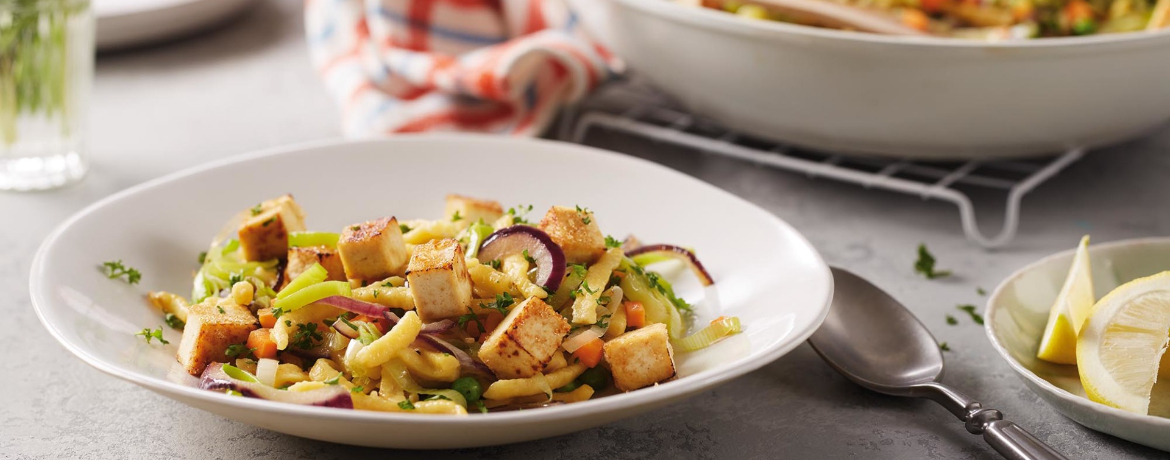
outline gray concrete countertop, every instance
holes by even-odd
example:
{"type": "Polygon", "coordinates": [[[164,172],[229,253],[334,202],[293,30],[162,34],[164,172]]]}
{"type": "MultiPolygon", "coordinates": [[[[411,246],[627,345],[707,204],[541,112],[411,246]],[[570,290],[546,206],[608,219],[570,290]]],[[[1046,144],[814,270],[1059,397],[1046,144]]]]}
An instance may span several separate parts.
{"type": "MultiPolygon", "coordinates": [[[[0,458],[188,458],[363,458],[373,455],[415,456],[435,458],[881,458],[997,458],[995,454],[940,407],[928,402],[887,398],[858,388],[826,367],[806,345],[758,371],[688,401],[607,426],[537,442],[461,451],[396,453],[311,441],[255,428],[197,410],[103,374],[70,355],[45,332],[29,305],[28,276],[31,259],[43,236],[66,217],[105,195],[163,174],[249,150],[338,136],[337,113],[310,68],[301,32],[300,2],[269,0],[236,22],[195,40],[99,57],[92,110],[93,171],[82,184],[52,193],[0,194],[0,299],[0,354],[6,388],[0,395],[0,458]]],[[[772,212],[801,229],[827,259],[867,277],[903,301],[949,346],[947,382],[1000,411],[1074,459],[1164,458],[1166,454],[1082,428],[1059,415],[1028,390],[990,347],[982,329],[965,320],[949,327],[944,318],[959,303],[984,303],[976,288],[991,289],[1015,269],[1043,255],[1073,247],[1082,233],[1091,232],[1095,242],[1166,234],[1170,224],[1166,199],[1170,192],[1170,129],[1152,136],[1091,154],[1025,198],[1019,237],[1007,248],[989,253],[964,240],[954,206],[800,176],[612,134],[592,135],[588,143],[655,160],[725,189],[772,212]],[[925,242],[954,277],[930,282],[916,275],[911,268],[918,243],[925,242]]],[[[988,197],[976,197],[976,209],[997,213],[1002,203],[988,197]]]]}

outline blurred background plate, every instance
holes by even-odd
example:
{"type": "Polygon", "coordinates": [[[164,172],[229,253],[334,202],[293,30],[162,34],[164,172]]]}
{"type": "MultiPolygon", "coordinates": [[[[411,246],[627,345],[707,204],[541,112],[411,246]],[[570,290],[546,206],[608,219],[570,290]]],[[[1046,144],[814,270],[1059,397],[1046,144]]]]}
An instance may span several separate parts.
{"type": "Polygon", "coordinates": [[[93,7],[96,23],[96,45],[98,50],[104,51],[154,43],[195,33],[220,23],[238,14],[254,4],[256,0],[94,0],[93,7]]]}

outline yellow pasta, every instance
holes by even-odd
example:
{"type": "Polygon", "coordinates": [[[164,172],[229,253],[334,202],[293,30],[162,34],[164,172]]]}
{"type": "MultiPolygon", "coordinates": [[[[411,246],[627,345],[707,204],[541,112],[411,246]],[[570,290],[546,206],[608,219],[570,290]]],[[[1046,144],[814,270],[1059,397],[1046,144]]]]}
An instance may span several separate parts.
{"type": "Polygon", "coordinates": [[[164,313],[170,313],[175,315],[180,321],[187,322],[189,304],[183,297],[169,292],[157,291],[148,293],[147,297],[152,304],[164,313]]]}
{"type": "Polygon", "coordinates": [[[357,354],[356,359],[357,363],[366,368],[372,368],[381,365],[394,357],[416,339],[423,324],[415,312],[411,311],[406,313],[394,327],[384,335],[360,350],[357,354]]]}
{"type": "Polygon", "coordinates": [[[492,227],[496,230],[498,230],[515,225],[516,216],[512,214],[504,214],[498,219],[492,223],[492,227]]]}
{"type": "Polygon", "coordinates": [[[387,366],[383,366],[381,370],[381,379],[378,391],[382,397],[393,401],[396,403],[405,400],[403,389],[397,383],[395,379],[391,374],[391,369],[387,366]]]}
{"type": "Polygon", "coordinates": [[[554,393],[553,398],[554,401],[560,401],[568,403],[579,402],[590,399],[594,393],[594,389],[588,385],[582,385],[572,391],[565,393],[554,393]]]}
{"type": "Polygon", "coordinates": [[[382,305],[390,308],[394,308],[406,310],[413,310],[415,307],[414,298],[409,288],[405,287],[388,287],[381,284],[377,284],[354,289],[353,288],[352,293],[353,298],[363,301],[382,305]]]}
{"type": "Polygon", "coordinates": [[[552,358],[549,363],[545,365],[544,370],[545,373],[553,372],[563,368],[567,366],[567,361],[565,358],[563,353],[559,350],[554,353],[552,358]]]}
{"type": "Polygon", "coordinates": [[[611,248],[602,255],[596,263],[588,268],[584,281],[574,301],[572,314],[574,324],[592,324],[597,322],[597,312],[598,298],[612,275],[613,270],[617,268],[623,256],[621,249],[617,248],[611,248]]]}
{"type": "Polygon", "coordinates": [[[278,388],[286,385],[293,384],[298,382],[310,380],[308,375],[299,366],[292,364],[278,364],[273,386],[278,388]]]}
{"type": "Polygon", "coordinates": [[[476,259],[473,258],[466,261],[467,269],[471,279],[473,287],[473,293],[477,296],[481,297],[494,298],[495,295],[510,291],[512,286],[512,282],[509,276],[486,265],[482,264],[476,259]]]}
{"type": "Polygon", "coordinates": [[[407,348],[398,353],[398,357],[405,363],[408,370],[416,377],[435,382],[452,382],[460,377],[460,365],[458,359],[449,354],[425,350],[415,350],[407,348]]]}
{"type": "Polygon", "coordinates": [[[513,254],[502,259],[502,267],[503,271],[511,280],[514,286],[526,297],[537,297],[542,299],[547,297],[548,293],[541,287],[536,285],[529,280],[528,276],[529,264],[522,254],[513,254]]]}
{"type": "Polygon", "coordinates": [[[622,305],[623,292],[619,286],[614,286],[609,291],[610,302],[607,306],[611,313],[606,331],[602,338],[608,340],[618,337],[625,332],[627,325],[627,321],[625,309],[622,305]]]}
{"type": "Polygon", "coordinates": [[[545,375],[541,374],[530,378],[499,380],[491,384],[482,396],[488,399],[504,399],[535,395],[543,393],[550,393],[552,389],[562,387],[571,382],[588,368],[583,364],[576,363],[545,375]]]}
{"type": "Polygon", "coordinates": [[[287,349],[289,336],[297,331],[298,324],[318,323],[317,328],[323,328],[322,320],[338,316],[342,310],[332,306],[323,304],[311,304],[299,309],[284,314],[278,319],[276,324],[271,331],[271,337],[277,345],[278,350],[287,349]]]}
{"type": "Polygon", "coordinates": [[[467,415],[466,409],[462,406],[450,400],[435,399],[431,400],[421,401],[413,403],[415,409],[409,411],[411,412],[429,414],[462,415],[467,415]]]}
{"type": "Polygon", "coordinates": [[[460,228],[452,222],[444,220],[429,221],[423,220],[413,220],[403,223],[412,229],[403,234],[403,239],[406,244],[411,245],[421,244],[436,239],[453,238],[459,233],[460,228]]]}
{"type": "Polygon", "coordinates": [[[362,410],[386,412],[403,412],[404,410],[398,406],[398,401],[383,397],[379,395],[368,395],[360,393],[351,394],[354,409],[362,410]]]}

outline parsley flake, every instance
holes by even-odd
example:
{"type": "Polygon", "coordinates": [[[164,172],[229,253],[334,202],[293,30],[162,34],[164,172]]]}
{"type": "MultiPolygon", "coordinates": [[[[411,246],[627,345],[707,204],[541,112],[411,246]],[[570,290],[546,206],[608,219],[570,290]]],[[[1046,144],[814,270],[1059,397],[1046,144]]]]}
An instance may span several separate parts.
{"type": "Polygon", "coordinates": [[[515,299],[507,292],[496,294],[495,301],[489,304],[480,304],[481,308],[494,310],[505,316],[507,316],[510,307],[515,303],[515,299]]]}
{"type": "Polygon", "coordinates": [[[324,384],[331,385],[338,385],[342,376],[342,372],[340,372],[331,378],[323,381],[324,384]]]}
{"type": "Polygon", "coordinates": [[[260,214],[263,212],[262,205],[263,204],[258,204],[252,208],[251,209],[251,215],[255,216],[260,214]]]}
{"type": "Polygon", "coordinates": [[[462,315],[457,318],[457,323],[459,328],[464,328],[466,324],[470,322],[474,322],[478,330],[482,333],[487,333],[486,329],[483,324],[479,320],[477,315],[468,306],[468,313],[462,315]]]}
{"type": "Polygon", "coordinates": [[[227,347],[224,354],[230,357],[242,358],[255,359],[254,352],[256,348],[249,348],[244,344],[234,344],[227,347]]]}
{"type": "Polygon", "coordinates": [[[962,305],[958,305],[956,308],[967,313],[976,324],[983,325],[984,323],[984,318],[979,314],[975,311],[976,307],[970,304],[966,304],[962,305]]]}
{"type": "Polygon", "coordinates": [[[364,392],[364,386],[356,386],[350,389],[351,394],[352,393],[356,393],[355,394],[364,392]]]}
{"type": "Polygon", "coordinates": [[[536,262],[534,258],[530,256],[529,251],[525,248],[522,252],[522,254],[523,258],[530,264],[535,264],[536,262]]]}
{"type": "Polygon", "coordinates": [[[262,224],[263,228],[268,226],[276,221],[276,217],[274,216],[264,221],[262,224]]]}
{"type": "Polygon", "coordinates": [[[939,344],[939,346],[941,351],[947,352],[951,351],[951,349],[946,341],[939,344]]]}
{"type": "Polygon", "coordinates": [[[107,261],[102,264],[106,276],[110,279],[125,277],[125,281],[129,284],[137,284],[141,278],[141,273],[137,270],[131,267],[125,266],[121,260],[117,260],[115,261],[107,261]]]}
{"type": "Polygon", "coordinates": [[[401,233],[406,233],[411,232],[412,228],[404,224],[399,224],[399,228],[401,233]]]}
{"type": "Polygon", "coordinates": [[[586,266],[583,264],[570,264],[569,268],[573,275],[583,279],[586,276],[587,272],[586,266]]]}
{"type": "Polygon", "coordinates": [[[500,270],[501,266],[501,261],[498,259],[492,259],[492,260],[488,262],[488,264],[492,269],[496,270],[500,270]]]}
{"type": "Polygon", "coordinates": [[[218,305],[217,304],[217,308],[220,314],[226,314],[226,313],[223,307],[218,305]]]}
{"type": "Polygon", "coordinates": [[[452,216],[451,219],[452,222],[456,222],[463,219],[463,218],[458,210],[456,210],[452,216]]]}
{"type": "Polygon", "coordinates": [[[290,340],[290,344],[302,349],[309,349],[314,346],[314,342],[322,340],[323,336],[317,329],[318,324],[314,322],[305,324],[297,324],[298,330],[290,340]]]}
{"type": "Polygon", "coordinates": [[[574,205],[578,214],[583,214],[582,221],[585,225],[589,225],[592,221],[591,216],[592,212],[586,207],[582,207],[578,205],[574,205]]]}
{"type": "Polygon", "coordinates": [[[167,313],[164,318],[164,322],[170,327],[174,329],[180,330],[184,328],[185,324],[184,322],[180,320],[177,316],[172,313],[167,313]]]}
{"type": "Polygon", "coordinates": [[[623,243],[610,235],[605,235],[605,246],[608,248],[617,248],[621,247],[623,243]]]}
{"type": "Polygon", "coordinates": [[[980,287],[977,287],[976,289],[976,293],[981,296],[985,296],[987,293],[984,288],[980,287]]]}
{"type": "Polygon", "coordinates": [[[407,400],[404,400],[398,403],[398,407],[403,410],[415,410],[415,407],[411,401],[407,400]]]}
{"type": "Polygon", "coordinates": [[[928,279],[932,279],[950,276],[953,273],[949,270],[935,270],[936,260],[927,248],[925,244],[918,245],[918,258],[914,264],[914,268],[916,272],[921,274],[928,279]]]}
{"type": "Polygon", "coordinates": [[[166,340],[164,340],[162,333],[163,331],[160,325],[160,327],[156,329],[145,328],[141,331],[134,334],[134,335],[143,337],[148,345],[152,339],[157,339],[160,343],[165,345],[170,343],[166,340]]]}
{"type": "Polygon", "coordinates": [[[208,251],[203,251],[199,253],[197,260],[200,265],[204,264],[206,262],[207,252],[208,251]]]}
{"type": "Polygon", "coordinates": [[[948,314],[947,316],[946,314],[946,323],[949,325],[957,325],[958,323],[957,319],[953,316],[948,314]]]}

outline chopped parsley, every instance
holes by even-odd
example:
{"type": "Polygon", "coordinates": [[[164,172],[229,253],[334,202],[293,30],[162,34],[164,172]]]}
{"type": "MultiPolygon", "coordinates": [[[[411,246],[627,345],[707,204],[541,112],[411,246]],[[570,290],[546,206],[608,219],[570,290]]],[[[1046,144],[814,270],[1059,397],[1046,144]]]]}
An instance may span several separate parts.
{"type": "Polygon", "coordinates": [[[207,251],[203,251],[199,253],[197,260],[200,265],[204,264],[206,260],[207,255],[207,251]]]}
{"type": "Polygon", "coordinates": [[[984,318],[980,314],[976,313],[976,306],[969,304],[965,304],[963,305],[958,305],[956,308],[969,314],[972,320],[976,323],[980,325],[984,325],[984,318]]]}
{"type": "Polygon", "coordinates": [[[352,393],[356,393],[355,394],[364,392],[364,386],[356,386],[350,389],[351,394],[352,393]]]}
{"type": "Polygon", "coordinates": [[[495,296],[494,302],[487,304],[480,304],[480,307],[497,311],[505,316],[509,313],[509,309],[515,302],[515,301],[509,292],[504,292],[495,296]]]}
{"type": "Polygon", "coordinates": [[[522,254],[523,258],[530,264],[536,265],[535,264],[536,262],[534,258],[530,256],[530,255],[527,249],[523,249],[522,254]]]}
{"type": "Polygon", "coordinates": [[[240,273],[233,273],[229,275],[229,286],[233,286],[237,283],[244,281],[244,276],[240,273]]]}
{"type": "Polygon", "coordinates": [[[612,315],[604,315],[598,319],[595,323],[583,325],[575,325],[571,327],[570,331],[573,332],[583,328],[598,327],[602,329],[607,329],[609,326],[609,320],[612,315]]]}
{"type": "Polygon", "coordinates": [[[605,239],[605,246],[608,248],[617,248],[622,246],[622,242],[611,236],[606,234],[605,239]]]}
{"type": "Polygon", "coordinates": [[[474,404],[476,408],[480,412],[485,414],[489,412],[485,405],[483,401],[484,400],[477,400],[474,404]]]}
{"type": "Polygon", "coordinates": [[[588,208],[584,208],[576,204],[576,212],[583,215],[582,221],[585,225],[589,225],[592,221],[590,216],[592,213],[588,208]]]}
{"type": "Polygon", "coordinates": [[[227,347],[225,351],[225,355],[230,357],[243,358],[255,359],[254,352],[256,348],[249,348],[244,344],[234,344],[227,347]]]}
{"type": "Polygon", "coordinates": [[[377,299],[379,294],[379,291],[376,289],[372,291],[372,295],[374,299],[377,299]]]}
{"type": "Polygon", "coordinates": [[[935,266],[936,260],[927,248],[925,244],[920,243],[918,247],[918,258],[914,264],[914,268],[916,272],[921,274],[928,279],[932,279],[950,276],[953,273],[949,270],[936,270],[935,266]]]}
{"type": "Polygon", "coordinates": [[[949,314],[947,315],[946,316],[946,323],[949,325],[957,325],[958,323],[957,319],[953,316],[949,314]]]}
{"type": "Polygon", "coordinates": [[[110,279],[125,277],[125,281],[129,284],[137,284],[141,278],[141,273],[137,270],[131,267],[125,266],[121,260],[117,260],[115,261],[107,261],[102,264],[106,276],[110,279]]]}
{"type": "MultiPolygon", "coordinates": [[[[274,318],[278,319],[284,315],[285,313],[284,309],[274,307],[272,308],[273,316],[274,318]]],[[[287,327],[291,324],[286,324],[287,327]]],[[[285,323],[288,323],[287,319],[285,323]]]]}
{"type": "Polygon", "coordinates": [[[976,293],[981,296],[985,296],[987,294],[984,288],[980,287],[976,287],[976,293]]]}
{"type": "Polygon", "coordinates": [[[463,218],[458,210],[457,209],[453,215],[452,214],[451,220],[452,222],[456,222],[463,219],[463,218]]]}
{"type": "Polygon", "coordinates": [[[675,295],[672,288],[669,283],[662,279],[657,273],[647,271],[645,274],[649,280],[652,287],[661,293],[677,308],[681,310],[691,310],[692,306],[684,300],[675,295]]]}
{"type": "Polygon", "coordinates": [[[149,345],[152,339],[157,339],[160,343],[164,344],[169,344],[169,341],[165,340],[162,335],[162,330],[161,326],[156,329],[145,328],[141,331],[133,335],[142,336],[149,345]]]}
{"type": "Polygon", "coordinates": [[[488,264],[492,269],[496,270],[500,270],[501,266],[501,261],[498,259],[493,259],[488,262],[488,264]]]}
{"type": "Polygon", "coordinates": [[[255,216],[261,214],[263,211],[262,204],[258,204],[252,208],[251,209],[251,215],[255,216]]]}
{"type": "Polygon", "coordinates": [[[404,224],[399,224],[399,228],[401,232],[402,233],[406,233],[411,232],[412,228],[404,224]]]}
{"type": "Polygon", "coordinates": [[[266,227],[276,221],[276,217],[274,216],[273,216],[263,222],[261,226],[266,227]]]}
{"type": "Polygon", "coordinates": [[[587,280],[583,280],[580,289],[589,294],[593,294],[597,292],[597,290],[595,289],[591,289],[589,285],[587,280]]]}
{"type": "Polygon", "coordinates": [[[219,305],[217,305],[218,312],[221,314],[226,314],[226,313],[223,307],[219,305]]]}
{"type": "Polygon", "coordinates": [[[180,330],[184,328],[185,324],[184,322],[180,320],[177,316],[172,313],[166,313],[164,318],[164,322],[170,327],[174,329],[180,330]]]}
{"type": "MultiPolygon", "coordinates": [[[[285,326],[287,327],[291,327],[292,325],[292,324],[291,320],[287,320],[287,318],[284,322],[285,326]]],[[[283,311],[281,310],[274,310],[274,312],[279,311],[283,311]]]]}
{"type": "Polygon", "coordinates": [[[474,322],[481,334],[482,333],[487,333],[486,329],[483,324],[479,320],[477,315],[468,306],[468,313],[462,315],[457,318],[457,323],[460,328],[464,328],[468,322],[474,322]]]}
{"type": "Polygon", "coordinates": [[[515,207],[508,209],[507,214],[513,216],[513,220],[514,224],[525,224],[529,223],[524,217],[527,213],[533,210],[533,205],[529,204],[530,205],[519,205],[515,207]]]}
{"type": "Polygon", "coordinates": [[[290,340],[290,344],[302,349],[309,349],[313,347],[315,341],[323,340],[322,334],[317,330],[318,324],[314,322],[305,324],[297,324],[297,331],[290,340]]]}
{"type": "Polygon", "coordinates": [[[398,407],[403,410],[415,410],[415,407],[411,401],[407,400],[404,400],[398,403],[398,407]]]}
{"type": "Polygon", "coordinates": [[[586,266],[583,264],[570,264],[569,267],[570,271],[576,276],[583,279],[586,276],[587,272],[586,266]]]}
{"type": "Polygon", "coordinates": [[[342,372],[338,372],[338,374],[337,374],[331,378],[323,381],[324,384],[331,385],[338,385],[342,376],[342,372]]]}
{"type": "Polygon", "coordinates": [[[939,344],[939,347],[941,351],[947,352],[951,351],[951,349],[948,344],[947,342],[943,342],[939,344]]]}
{"type": "Polygon", "coordinates": [[[361,227],[360,225],[353,225],[349,227],[350,232],[351,231],[358,231],[362,228],[361,227]]]}

